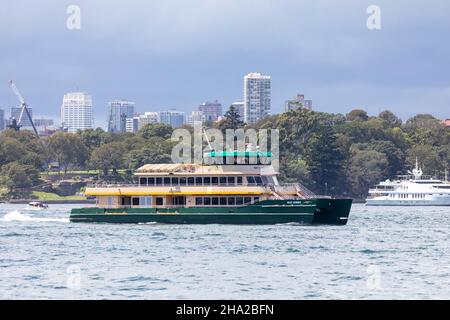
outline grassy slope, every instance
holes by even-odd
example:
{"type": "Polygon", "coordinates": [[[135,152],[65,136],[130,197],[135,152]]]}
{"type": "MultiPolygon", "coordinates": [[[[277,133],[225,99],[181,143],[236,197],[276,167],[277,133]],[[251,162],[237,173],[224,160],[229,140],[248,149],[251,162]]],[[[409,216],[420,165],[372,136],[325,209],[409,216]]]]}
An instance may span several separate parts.
{"type": "Polygon", "coordinates": [[[87,199],[83,196],[68,196],[64,197],[53,193],[39,192],[34,191],[33,194],[35,196],[40,200],[42,201],[55,200],[84,200],[87,199]]]}

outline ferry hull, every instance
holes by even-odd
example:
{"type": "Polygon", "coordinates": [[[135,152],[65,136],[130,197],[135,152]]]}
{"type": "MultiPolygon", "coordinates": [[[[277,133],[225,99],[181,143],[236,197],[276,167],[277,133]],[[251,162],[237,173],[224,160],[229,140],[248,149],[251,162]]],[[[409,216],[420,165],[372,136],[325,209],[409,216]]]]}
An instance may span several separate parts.
{"type": "Polygon", "coordinates": [[[289,223],[310,224],[341,225],[345,225],[349,216],[352,200],[348,199],[309,199],[307,200],[268,200],[259,202],[255,204],[242,207],[172,208],[159,209],[151,208],[87,208],[71,209],[70,222],[113,223],[154,223],[177,224],[277,224],[289,223]]]}

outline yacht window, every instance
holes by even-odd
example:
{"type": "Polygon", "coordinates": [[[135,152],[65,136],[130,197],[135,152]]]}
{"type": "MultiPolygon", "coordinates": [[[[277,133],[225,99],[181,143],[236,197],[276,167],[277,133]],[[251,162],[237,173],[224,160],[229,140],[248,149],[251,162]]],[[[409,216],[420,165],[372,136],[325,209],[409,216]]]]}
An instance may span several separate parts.
{"type": "Polygon", "coordinates": [[[241,197],[236,197],[236,205],[242,205],[243,203],[243,198],[241,197]]]}
{"type": "Polygon", "coordinates": [[[253,176],[248,176],[247,179],[248,184],[250,185],[251,184],[255,184],[255,180],[253,176]]]}
{"type": "Polygon", "coordinates": [[[218,177],[212,177],[212,180],[211,178],[212,185],[218,185],[218,177]]]}
{"type": "Polygon", "coordinates": [[[228,185],[234,185],[235,183],[235,177],[228,177],[227,179],[228,181],[228,185]]]}
{"type": "Polygon", "coordinates": [[[186,177],[180,177],[179,181],[181,186],[185,186],[186,184],[186,180],[187,182],[186,177]]]}
{"type": "Polygon", "coordinates": [[[156,185],[162,185],[162,178],[161,177],[157,177],[156,180],[156,185]]]}
{"type": "Polygon", "coordinates": [[[242,183],[243,180],[242,177],[237,177],[237,183],[238,185],[242,185],[243,181],[242,183]]]}
{"type": "Polygon", "coordinates": [[[211,205],[211,198],[207,197],[203,198],[204,205],[211,205]]]}
{"type": "Polygon", "coordinates": [[[177,177],[173,177],[172,176],[171,181],[172,186],[178,186],[179,184],[179,178],[177,177]]]}
{"type": "Polygon", "coordinates": [[[195,178],[196,182],[196,185],[201,186],[202,184],[202,179],[203,181],[202,177],[197,177],[195,178]]]}
{"type": "Polygon", "coordinates": [[[219,181],[221,185],[226,185],[227,183],[227,177],[221,177],[220,176],[219,181]]]}
{"type": "Polygon", "coordinates": [[[170,186],[171,180],[169,177],[165,177],[164,180],[164,185],[169,186],[170,186]]]}
{"type": "Polygon", "coordinates": [[[229,206],[233,205],[234,207],[235,203],[235,198],[233,197],[228,197],[228,205],[231,205],[229,206]]]}
{"type": "Polygon", "coordinates": [[[220,197],[220,205],[227,205],[227,198],[225,197],[220,197]]]}
{"type": "Polygon", "coordinates": [[[262,180],[260,176],[256,176],[254,177],[257,185],[262,185],[262,183],[263,185],[262,180]]]}
{"type": "Polygon", "coordinates": [[[140,185],[147,185],[148,181],[147,182],[147,178],[140,178],[140,185]]]}
{"type": "Polygon", "coordinates": [[[213,197],[211,203],[212,201],[212,205],[219,205],[219,198],[217,197],[213,197]]]}
{"type": "Polygon", "coordinates": [[[204,177],[204,185],[210,185],[211,183],[211,178],[209,177],[204,177]]]}
{"type": "Polygon", "coordinates": [[[196,197],[196,205],[202,205],[203,203],[203,198],[201,197],[196,197]]]}
{"type": "Polygon", "coordinates": [[[188,177],[188,185],[194,185],[195,184],[195,180],[194,177],[188,177]]]}

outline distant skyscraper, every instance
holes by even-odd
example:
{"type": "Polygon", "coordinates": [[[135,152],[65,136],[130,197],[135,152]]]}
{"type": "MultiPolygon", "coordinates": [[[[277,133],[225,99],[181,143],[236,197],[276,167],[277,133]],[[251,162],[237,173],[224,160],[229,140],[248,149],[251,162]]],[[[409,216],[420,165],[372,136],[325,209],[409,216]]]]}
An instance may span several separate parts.
{"type": "Polygon", "coordinates": [[[134,116],[135,103],[124,100],[113,100],[108,103],[108,132],[126,132],[126,119],[134,116]]]}
{"type": "Polygon", "coordinates": [[[52,126],[54,125],[54,121],[53,119],[43,118],[34,118],[33,121],[36,127],[43,127],[52,126]]]}
{"type": "Polygon", "coordinates": [[[159,112],[159,117],[158,122],[169,125],[173,128],[176,128],[184,125],[185,121],[185,113],[180,111],[173,110],[169,110],[167,111],[163,111],[159,112]]]}
{"type": "Polygon", "coordinates": [[[146,112],[143,114],[139,115],[138,129],[139,129],[146,125],[146,124],[157,123],[159,118],[157,112],[146,112]]]}
{"type": "Polygon", "coordinates": [[[69,132],[75,132],[79,130],[93,129],[94,125],[92,101],[92,97],[86,93],[79,92],[65,94],[63,98],[63,102],[61,108],[61,123],[63,128],[69,132]]]}
{"type": "Polygon", "coordinates": [[[230,105],[233,106],[236,111],[240,116],[240,120],[243,121],[244,121],[245,115],[244,106],[244,102],[234,102],[230,105]]]}
{"type": "MultiPolygon", "coordinates": [[[[15,118],[17,121],[18,122],[22,111],[22,107],[11,107],[11,118],[15,118]]],[[[28,117],[27,116],[25,110],[22,116],[22,120],[20,124],[23,127],[32,127],[32,125],[28,117]]],[[[31,118],[33,118],[33,114],[32,109],[31,107],[27,107],[28,110],[31,118]]]]}
{"type": "Polygon", "coordinates": [[[247,123],[254,123],[271,114],[271,77],[269,76],[258,73],[248,73],[244,78],[244,121],[247,123]]]}
{"type": "Polygon", "coordinates": [[[285,110],[286,112],[291,110],[304,109],[312,110],[312,100],[305,100],[305,96],[302,94],[297,94],[297,95],[294,99],[286,101],[285,104],[285,110]]]}
{"type": "Polygon", "coordinates": [[[187,124],[193,126],[197,123],[203,123],[205,120],[205,118],[202,111],[192,111],[192,113],[191,114],[187,116],[187,124]]]}
{"type": "Polygon", "coordinates": [[[4,130],[5,128],[5,123],[4,110],[2,109],[0,109],[0,131],[4,130]]]}
{"type": "Polygon", "coordinates": [[[139,117],[137,116],[129,118],[126,119],[126,132],[135,133],[139,130],[139,117]]]}
{"type": "Polygon", "coordinates": [[[219,117],[223,115],[222,110],[222,105],[216,100],[212,102],[208,101],[200,105],[199,104],[198,110],[202,112],[204,117],[204,121],[217,121],[219,117]]]}

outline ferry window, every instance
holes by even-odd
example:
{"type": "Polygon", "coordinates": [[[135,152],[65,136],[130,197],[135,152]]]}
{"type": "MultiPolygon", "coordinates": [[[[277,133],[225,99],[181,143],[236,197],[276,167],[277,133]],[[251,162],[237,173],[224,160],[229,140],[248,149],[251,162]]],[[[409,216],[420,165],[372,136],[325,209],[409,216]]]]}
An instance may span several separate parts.
{"type": "Polygon", "coordinates": [[[186,184],[186,177],[181,177],[179,180],[181,186],[185,186],[186,184]]]}
{"type": "Polygon", "coordinates": [[[237,177],[237,183],[238,185],[242,185],[242,177],[237,177]]]}
{"type": "Polygon", "coordinates": [[[212,185],[218,185],[218,177],[212,177],[211,179],[212,185]]]}
{"type": "Polygon", "coordinates": [[[172,186],[178,186],[179,182],[179,178],[177,177],[173,177],[172,176],[171,181],[172,186]]]}
{"type": "Polygon", "coordinates": [[[257,176],[254,177],[257,185],[262,185],[262,181],[261,177],[257,176]]]}
{"type": "Polygon", "coordinates": [[[234,205],[235,205],[235,198],[233,197],[228,197],[228,205],[231,205],[229,206],[234,205]]]}
{"type": "Polygon", "coordinates": [[[140,178],[140,185],[147,185],[147,178],[140,178]]]}
{"type": "Polygon", "coordinates": [[[227,179],[228,181],[228,185],[234,185],[235,183],[235,177],[228,177],[227,179]]]}
{"type": "Polygon", "coordinates": [[[196,205],[202,205],[203,203],[203,198],[201,197],[196,197],[196,205]]]}
{"type": "Polygon", "coordinates": [[[156,197],[156,205],[161,206],[163,205],[163,201],[164,202],[162,197],[156,197]]]}
{"type": "Polygon", "coordinates": [[[195,178],[196,182],[196,186],[197,185],[201,186],[202,184],[202,177],[197,177],[195,178]]]}
{"type": "Polygon", "coordinates": [[[164,185],[169,186],[170,186],[171,180],[169,177],[165,177],[164,180],[164,185]]]}
{"type": "Polygon", "coordinates": [[[140,201],[139,200],[141,199],[137,198],[132,198],[132,205],[134,206],[138,206],[140,205],[140,201]]]}
{"type": "Polygon", "coordinates": [[[218,205],[219,203],[219,198],[217,197],[213,197],[211,201],[212,205],[218,205]]]}
{"type": "Polygon", "coordinates": [[[227,177],[221,177],[220,176],[219,181],[221,185],[226,185],[227,183],[227,177]]]}
{"type": "Polygon", "coordinates": [[[205,206],[210,205],[211,205],[211,198],[207,197],[206,197],[204,198],[203,199],[204,205],[207,205],[205,206]]]}
{"type": "Polygon", "coordinates": [[[241,197],[236,197],[236,205],[242,205],[243,203],[243,198],[241,197]]]}
{"type": "Polygon", "coordinates": [[[162,178],[161,177],[157,177],[156,180],[156,185],[162,185],[162,178]]]}
{"type": "Polygon", "coordinates": [[[259,197],[254,197],[254,203],[259,202],[259,197]]]}
{"type": "Polygon", "coordinates": [[[148,178],[148,185],[154,185],[155,183],[155,178],[151,177],[152,178],[148,178]]]}
{"type": "Polygon", "coordinates": [[[225,197],[221,197],[220,200],[220,205],[227,205],[227,198],[225,197]]]}
{"type": "Polygon", "coordinates": [[[151,207],[151,197],[149,196],[143,196],[145,197],[140,197],[140,206],[143,207],[151,207]]]}
{"type": "Polygon", "coordinates": [[[251,203],[251,197],[244,197],[244,204],[248,204],[251,203]]]}
{"type": "Polygon", "coordinates": [[[262,179],[262,183],[265,185],[266,185],[270,182],[268,182],[268,178],[266,176],[262,176],[261,179],[262,179]]]}
{"type": "Polygon", "coordinates": [[[107,198],[108,206],[112,207],[110,206],[113,206],[113,198],[114,197],[110,196],[107,198]]]}
{"type": "Polygon", "coordinates": [[[255,184],[255,180],[253,176],[248,176],[247,179],[248,184],[255,184]]]}
{"type": "Polygon", "coordinates": [[[194,185],[195,181],[194,177],[188,177],[188,185],[194,185]]]}
{"type": "Polygon", "coordinates": [[[204,185],[210,185],[211,183],[211,178],[209,177],[204,177],[204,185]]]}

